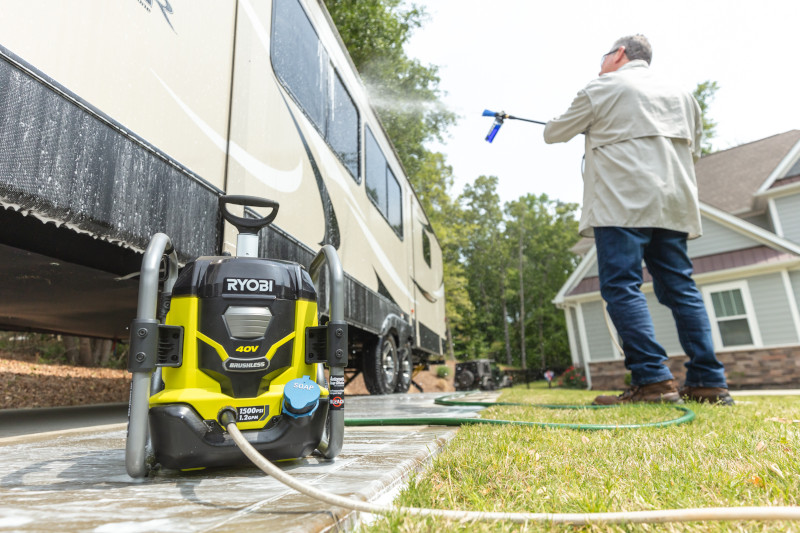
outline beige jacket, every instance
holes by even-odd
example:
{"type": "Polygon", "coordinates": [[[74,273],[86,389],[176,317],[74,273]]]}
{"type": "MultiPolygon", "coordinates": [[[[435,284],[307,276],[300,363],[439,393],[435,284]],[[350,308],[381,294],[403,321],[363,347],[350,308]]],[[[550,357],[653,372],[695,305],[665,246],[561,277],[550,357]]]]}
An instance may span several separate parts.
{"type": "Polygon", "coordinates": [[[579,229],[582,236],[592,237],[594,227],[604,226],[665,228],[688,233],[690,238],[701,236],[701,228],[694,162],[699,158],[702,127],[700,107],[690,93],[675,88],[653,75],[645,61],[634,59],[616,71],[600,76],[579,92],[566,113],[546,124],[543,137],[547,143],[565,142],[585,131],[585,152],[583,209],[579,229]]]}

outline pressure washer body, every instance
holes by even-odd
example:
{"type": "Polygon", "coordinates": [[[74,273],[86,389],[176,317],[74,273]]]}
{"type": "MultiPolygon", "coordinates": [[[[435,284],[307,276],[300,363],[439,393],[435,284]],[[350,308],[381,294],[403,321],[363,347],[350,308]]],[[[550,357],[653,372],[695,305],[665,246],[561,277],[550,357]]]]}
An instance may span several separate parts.
{"type": "Polygon", "coordinates": [[[340,451],[343,435],[343,370],[347,363],[347,326],[343,318],[341,265],[332,246],[324,247],[308,271],[298,263],[258,258],[258,230],[270,224],[277,214],[278,204],[254,197],[224,196],[219,201],[224,218],[238,228],[237,256],[201,257],[186,264],[177,276],[177,259],[167,236],[159,234],[153,238],[143,261],[138,318],[132,322],[129,370],[133,373],[126,462],[129,475],[142,478],[155,463],[169,469],[189,469],[250,463],[219,422],[223,413],[230,413],[250,443],[270,461],[304,457],[316,450],[330,459],[340,451]],[[328,267],[327,291],[332,297],[326,308],[330,319],[325,326],[318,326],[318,290],[324,265],[328,267]],[[273,208],[269,216],[259,219],[237,217],[228,212],[226,203],[273,208]],[[146,263],[159,264],[163,255],[168,257],[167,279],[163,281],[159,311],[154,310],[159,284],[146,269],[146,263]],[[330,368],[330,388],[325,380],[322,364],[330,368]]]}

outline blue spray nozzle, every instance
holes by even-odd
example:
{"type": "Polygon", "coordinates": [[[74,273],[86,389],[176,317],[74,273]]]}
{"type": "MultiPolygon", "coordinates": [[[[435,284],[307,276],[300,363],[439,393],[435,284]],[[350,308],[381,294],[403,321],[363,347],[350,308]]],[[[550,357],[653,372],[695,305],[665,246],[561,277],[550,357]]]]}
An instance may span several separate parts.
{"type": "Polygon", "coordinates": [[[490,116],[494,117],[497,116],[497,113],[493,111],[488,110],[484,110],[482,114],[482,116],[490,116]]]}
{"type": "Polygon", "coordinates": [[[499,118],[495,120],[489,133],[487,134],[486,139],[487,142],[491,143],[495,137],[503,123],[499,118]]]}

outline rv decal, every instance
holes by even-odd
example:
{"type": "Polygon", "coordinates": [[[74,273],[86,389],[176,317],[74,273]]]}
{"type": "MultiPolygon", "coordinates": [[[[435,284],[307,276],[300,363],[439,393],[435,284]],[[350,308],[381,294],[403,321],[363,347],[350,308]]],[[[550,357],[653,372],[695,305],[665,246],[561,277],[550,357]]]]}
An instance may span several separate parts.
{"type": "Polygon", "coordinates": [[[159,7],[167,23],[174,32],[176,32],[170,20],[169,16],[173,14],[173,9],[169,1],[170,0],[137,0],[139,4],[143,7],[149,12],[151,12],[154,3],[159,7]]]}
{"type": "MultiPolygon", "coordinates": [[[[237,144],[231,141],[229,145],[229,155],[251,175],[269,187],[283,193],[292,193],[300,187],[302,180],[302,160],[298,159],[297,165],[291,170],[281,170],[274,168],[259,160],[237,144]]],[[[176,94],[155,72],[151,71],[153,75],[161,84],[167,92],[175,101],[181,109],[206,137],[220,150],[225,152],[227,143],[224,138],[202,119],[186,104],[176,94]]]]}
{"type": "Polygon", "coordinates": [[[322,242],[318,243],[320,245],[330,244],[337,250],[341,247],[340,235],[338,222],[329,194],[318,165],[306,138],[303,133],[295,117],[286,100],[285,96],[281,94],[285,105],[291,117],[309,160],[316,180],[324,213],[325,221],[325,233],[322,242]]]}

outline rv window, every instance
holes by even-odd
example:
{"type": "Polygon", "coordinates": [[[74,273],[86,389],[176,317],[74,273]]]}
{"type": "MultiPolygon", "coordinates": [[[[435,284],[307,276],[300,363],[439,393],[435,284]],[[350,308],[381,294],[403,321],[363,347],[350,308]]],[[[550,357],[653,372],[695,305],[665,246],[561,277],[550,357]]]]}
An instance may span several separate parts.
{"type": "Polygon", "coordinates": [[[429,267],[432,265],[431,254],[431,245],[430,238],[425,228],[422,228],[422,247],[423,257],[426,263],[429,267]]]}
{"type": "Polygon", "coordinates": [[[401,187],[392,171],[387,167],[387,189],[388,193],[387,202],[387,212],[386,217],[389,223],[398,235],[402,236],[403,232],[402,223],[402,200],[401,187]]]}
{"type": "Polygon", "coordinates": [[[273,1],[274,10],[273,15],[271,53],[274,71],[304,111],[321,132],[325,130],[327,88],[328,84],[327,76],[329,68],[327,53],[322,46],[313,27],[297,0],[273,1]]]}
{"type": "Polygon", "coordinates": [[[402,218],[402,190],[398,181],[388,165],[385,157],[369,128],[366,128],[365,143],[366,190],[369,197],[399,237],[403,237],[402,218]]]}
{"type": "Polygon", "coordinates": [[[360,183],[359,166],[359,117],[358,110],[337,73],[333,77],[333,101],[330,107],[330,114],[328,122],[327,141],[356,181],[360,183]]]}
{"type": "Polygon", "coordinates": [[[374,137],[368,128],[366,131],[366,152],[365,156],[366,170],[366,188],[369,196],[384,216],[386,212],[386,174],[387,164],[384,156],[374,137]]]}

